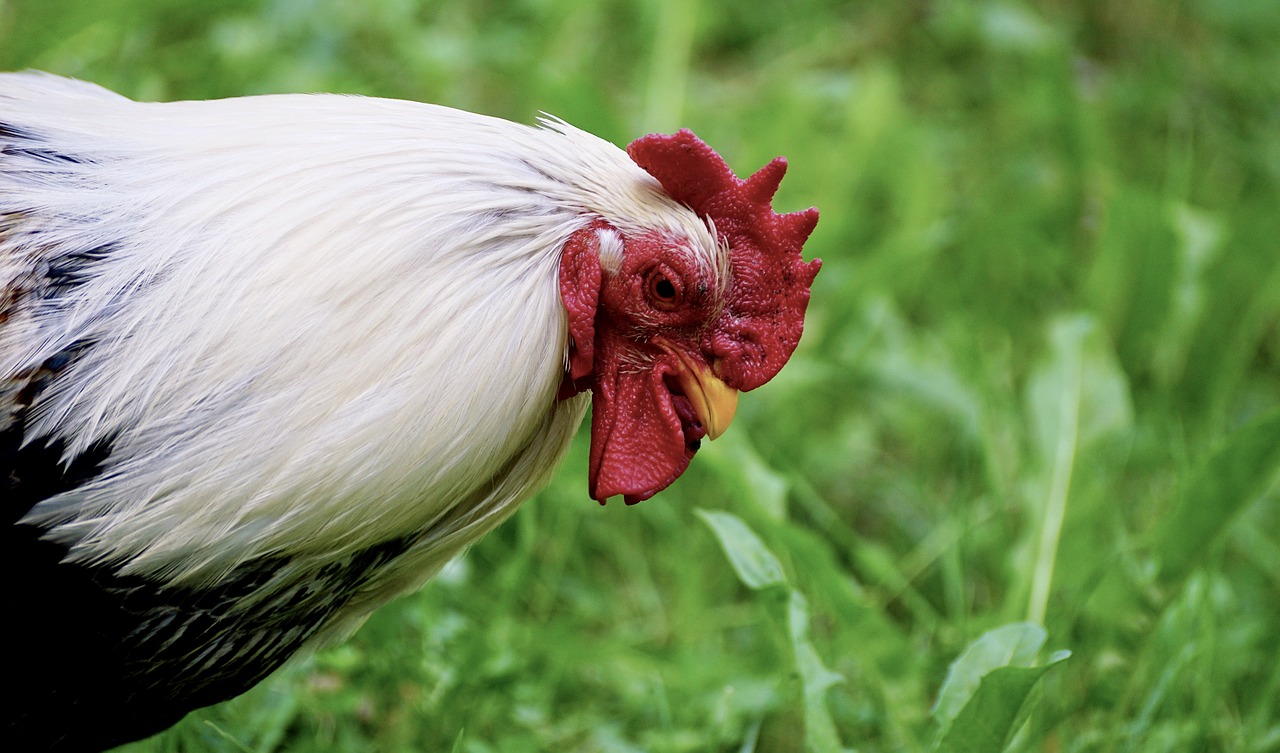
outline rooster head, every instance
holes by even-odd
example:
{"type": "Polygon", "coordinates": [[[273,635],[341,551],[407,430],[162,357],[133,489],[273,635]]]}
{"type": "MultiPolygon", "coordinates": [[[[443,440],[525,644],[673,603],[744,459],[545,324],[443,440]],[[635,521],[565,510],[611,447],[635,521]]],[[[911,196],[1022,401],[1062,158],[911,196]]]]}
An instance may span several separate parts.
{"type": "Polygon", "coordinates": [[[821,261],[803,262],[801,248],[819,220],[816,208],[779,216],[770,203],[786,170],[786,159],[779,157],[745,180],[739,179],[713,149],[687,129],[672,135],[653,134],[636,140],[626,150],[632,160],[655,180],[669,197],[693,211],[710,230],[718,247],[714,261],[691,251],[693,241],[667,229],[622,232],[601,220],[573,234],[561,255],[560,292],[568,314],[571,343],[561,399],[590,388],[594,394],[589,479],[591,497],[601,501],[621,493],[628,505],[647,499],[668,486],[684,472],[703,438],[718,438],[735,415],[738,392],[757,388],[773,377],[789,359],[800,338],[811,285],[821,261]]]}

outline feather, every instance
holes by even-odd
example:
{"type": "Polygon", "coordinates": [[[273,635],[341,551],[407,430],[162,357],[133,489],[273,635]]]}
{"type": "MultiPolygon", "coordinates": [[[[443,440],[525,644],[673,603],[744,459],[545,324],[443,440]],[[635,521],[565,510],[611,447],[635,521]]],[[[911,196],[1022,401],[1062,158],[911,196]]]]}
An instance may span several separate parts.
{"type": "Polygon", "coordinates": [[[405,531],[430,531],[446,545],[435,566],[506,515],[512,502],[543,479],[520,477],[492,496],[492,468],[546,466],[508,461],[549,443],[562,451],[584,408],[580,401],[563,406],[564,418],[547,417],[562,369],[566,336],[555,284],[558,248],[593,215],[625,228],[639,222],[703,240],[711,258],[717,250],[705,224],[657,190],[654,181],[613,146],[555,120],[538,129],[424,104],[341,96],[296,95],[160,104],[132,102],[93,87],[46,76],[10,75],[0,88],[4,122],[57,161],[10,153],[0,167],[0,215],[18,217],[4,244],[12,281],[43,265],[74,262],[83,278],[73,290],[31,303],[36,312],[5,331],[0,367],[6,374],[27,373],[79,343],[92,342],[30,408],[25,439],[64,438],[69,458],[110,436],[115,458],[95,481],[37,504],[24,522],[46,526],[77,562],[121,564],[123,572],[200,585],[266,553],[310,557],[345,556],[405,531]],[[464,499],[474,507],[463,520],[450,513],[464,499]],[[78,97],[45,97],[44,87],[78,97]]]}

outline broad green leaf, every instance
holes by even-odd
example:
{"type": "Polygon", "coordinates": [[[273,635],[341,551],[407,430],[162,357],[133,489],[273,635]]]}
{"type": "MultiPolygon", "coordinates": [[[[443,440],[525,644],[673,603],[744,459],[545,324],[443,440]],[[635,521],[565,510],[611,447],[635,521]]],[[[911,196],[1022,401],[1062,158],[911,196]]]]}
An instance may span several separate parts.
{"type": "MultiPolygon", "coordinates": [[[[844,681],[843,676],[828,669],[810,639],[810,612],[807,600],[801,592],[791,588],[787,602],[788,637],[792,648],[796,670],[802,684],[805,725],[804,747],[810,753],[844,753],[836,728],[826,701],[826,691],[833,685],[844,681]]],[[[757,590],[772,586],[788,586],[780,562],[748,525],[735,515],[719,511],[698,510],[697,514],[710,526],[739,578],[748,587],[757,590]]]]}
{"type": "Polygon", "coordinates": [[[786,585],[787,581],[780,562],[755,533],[737,516],[725,512],[699,509],[697,513],[712,530],[739,578],[748,587],[755,590],[777,585],[786,585]]]}
{"type": "Polygon", "coordinates": [[[1063,315],[1053,322],[1049,330],[1050,351],[1046,359],[1032,375],[1028,384],[1027,401],[1041,458],[1048,463],[1061,455],[1064,440],[1076,446],[1084,446],[1113,431],[1127,428],[1132,424],[1133,416],[1127,380],[1102,329],[1091,315],[1063,315]]]}
{"type": "Polygon", "coordinates": [[[1046,475],[1039,503],[1043,508],[1038,546],[1032,570],[1027,618],[1034,623],[1043,622],[1047,610],[1058,546],[1067,511],[1076,458],[1089,443],[1111,432],[1129,427],[1133,421],[1127,382],[1101,329],[1090,315],[1062,316],[1054,321],[1049,332],[1051,351],[1048,359],[1032,376],[1028,385],[1028,403],[1040,456],[1046,475]]]}
{"type": "Polygon", "coordinates": [[[806,598],[798,591],[792,590],[788,604],[788,624],[796,665],[803,686],[806,750],[815,753],[840,753],[845,749],[841,746],[835,725],[826,702],[826,692],[831,686],[844,681],[844,677],[827,668],[809,638],[809,609],[806,598]]]}
{"type": "Polygon", "coordinates": [[[1025,701],[1037,682],[1049,668],[1068,657],[1071,652],[1064,651],[1054,654],[1045,665],[1030,667],[1045,641],[1047,635],[1041,626],[1029,623],[1014,623],[991,630],[979,637],[952,663],[933,712],[944,731],[936,750],[942,753],[996,753],[1003,749],[1022,721],[1025,701]]]}
{"type": "Polygon", "coordinates": [[[1206,303],[1206,284],[1205,275],[1221,251],[1225,234],[1224,224],[1216,214],[1180,203],[1170,207],[1171,223],[1178,237],[1177,275],[1170,289],[1169,308],[1154,347],[1152,369],[1163,384],[1172,385],[1182,378],[1185,364],[1195,333],[1206,303]]]}
{"type": "Polygon", "coordinates": [[[1040,678],[1056,664],[1068,658],[1070,652],[1061,652],[1054,655],[1047,664],[1035,668],[1015,667],[1003,667],[993,670],[982,677],[979,687],[953,720],[936,749],[937,753],[997,753],[1003,750],[1024,719],[1024,707],[1027,698],[1040,678]]]}
{"type": "Polygon", "coordinates": [[[1258,419],[1234,432],[1191,472],[1173,510],[1155,530],[1154,543],[1165,577],[1174,578],[1184,574],[1204,553],[1209,545],[1248,504],[1265,494],[1275,495],[1280,477],[1280,411],[1258,419]]]}
{"type": "Polygon", "coordinates": [[[990,630],[971,643],[950,666],[932,713],[940,723],[945,724],[953,720],[976,692],[983,677],[994,670],[1003,667],[1029,667],[1046,640],[1046,631],[1040,625],[1029,623],[1014,623],[990,630]]]}
{"type": "Polygon", "coordinates": [[[715,472],[730,491],[734,499],[757,510],[771,521],[783,521],[786,517],[786,503],[789,486],[788,480],[771,467],[759,454],[750,441],[746,430],[728,433],[714,442],[705,444],[698,459],[715,472]]]}

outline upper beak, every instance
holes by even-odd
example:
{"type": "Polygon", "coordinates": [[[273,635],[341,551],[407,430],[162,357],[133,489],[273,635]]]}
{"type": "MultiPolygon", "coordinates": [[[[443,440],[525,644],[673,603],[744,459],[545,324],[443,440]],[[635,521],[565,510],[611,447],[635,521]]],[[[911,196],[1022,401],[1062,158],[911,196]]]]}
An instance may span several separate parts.
{"type": "Polygon", "coordinates": [[[675,348],[666,348],[678,358],[679,367],[676,376],[681,389],[689,400],[696,415],[706,431],[707,438],[713,440],[719,437],[727,428],[735,415],[738,401],[738,390],[727,385],[714,374],[710,367],[693,361],[675,348]]]}

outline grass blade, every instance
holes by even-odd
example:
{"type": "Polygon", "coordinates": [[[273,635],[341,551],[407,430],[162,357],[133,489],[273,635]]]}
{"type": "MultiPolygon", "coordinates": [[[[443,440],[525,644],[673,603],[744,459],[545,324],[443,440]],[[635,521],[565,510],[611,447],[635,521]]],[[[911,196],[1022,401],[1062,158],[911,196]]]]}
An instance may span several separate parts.
{"type": "Polygon", "coordinates": [[[1181,578],[1199,561],[1211,544],[1247,505],[1265,494],[1275,494],[1280,483],[1280,411],[1256,420],[1233,433],[1192,471],[1174,508],[1155,531],[1153,543],[1165,577],[1171,579],[1181,578]]]}

